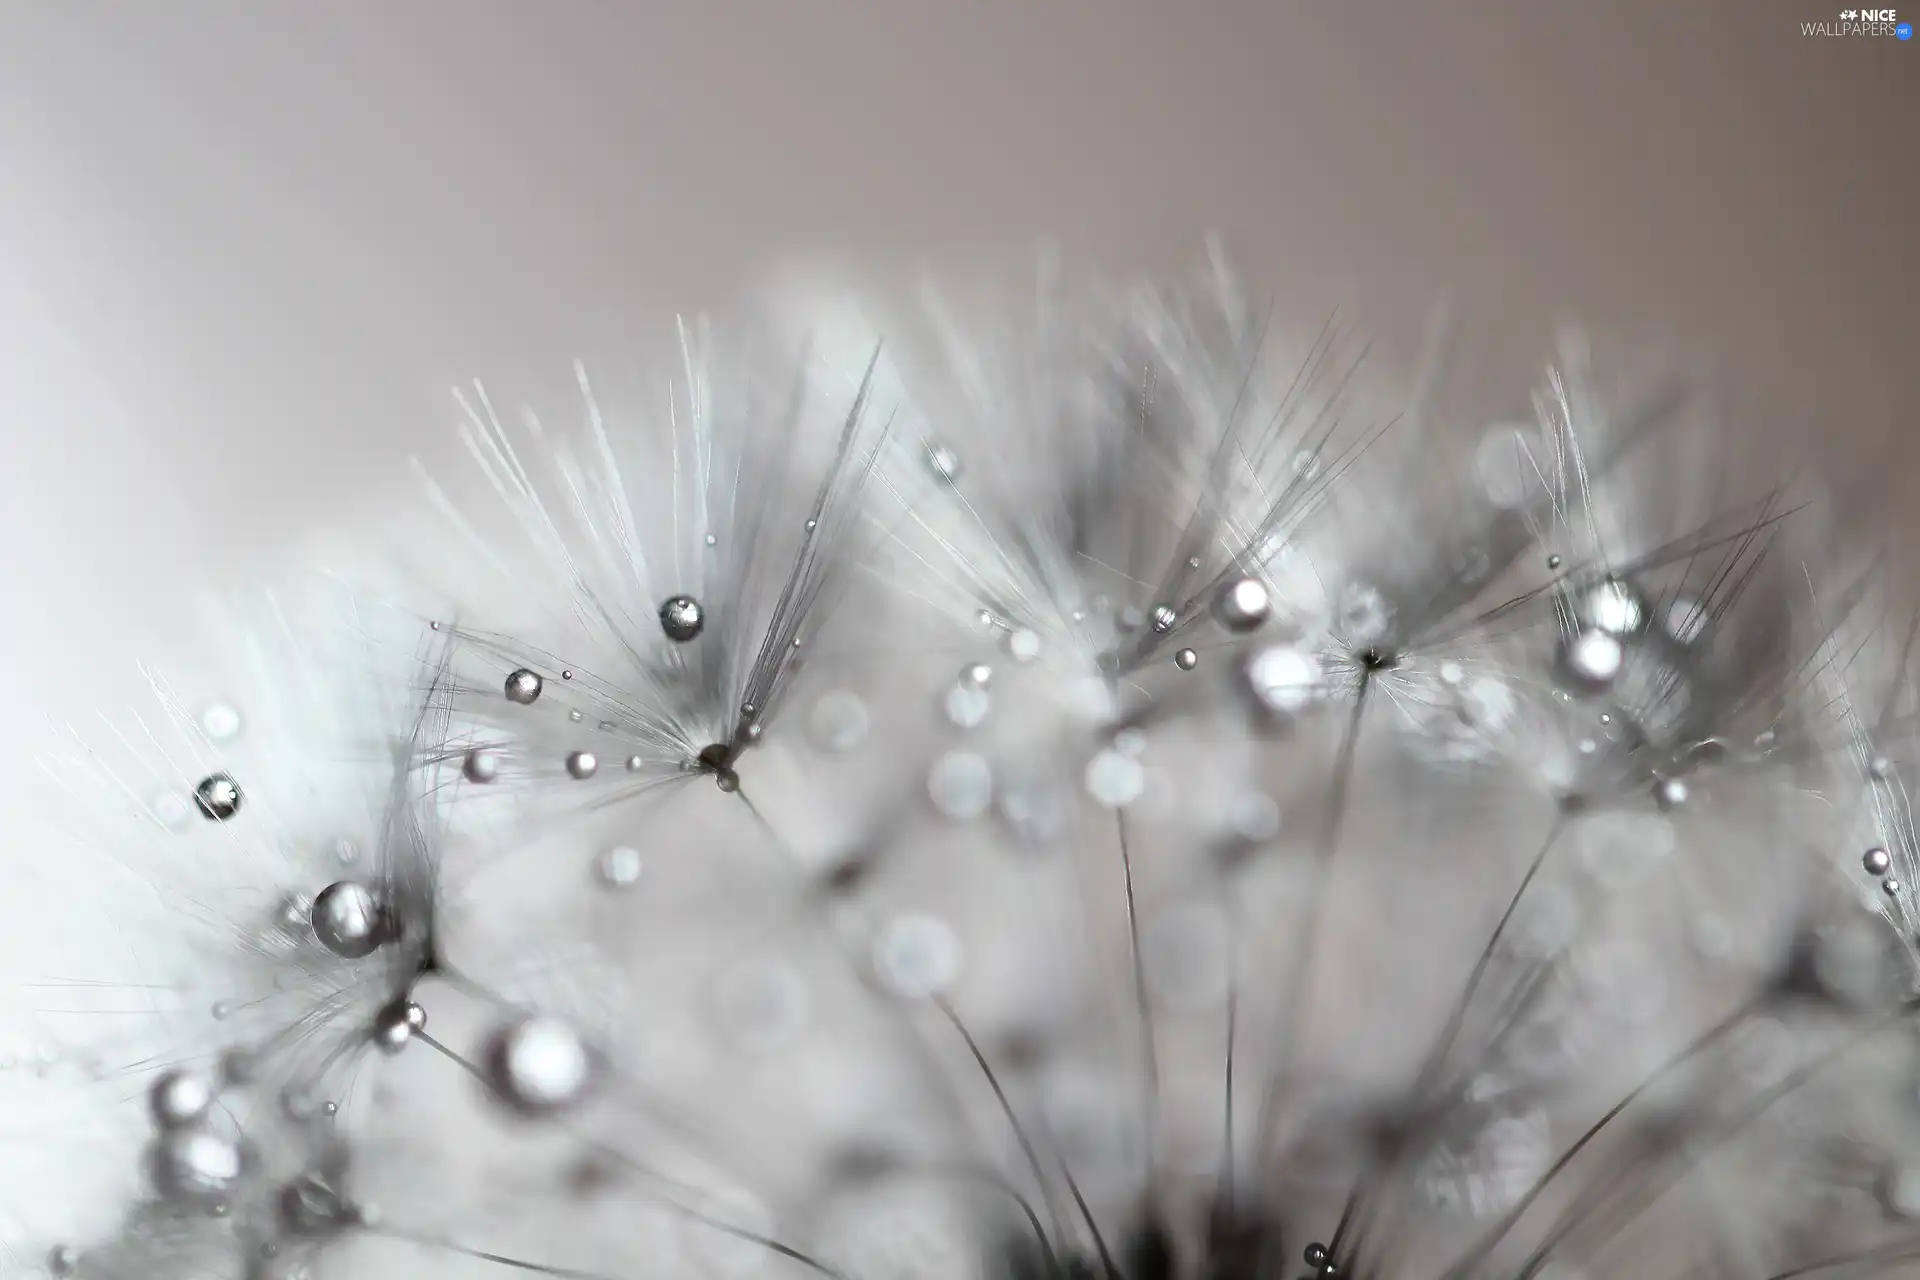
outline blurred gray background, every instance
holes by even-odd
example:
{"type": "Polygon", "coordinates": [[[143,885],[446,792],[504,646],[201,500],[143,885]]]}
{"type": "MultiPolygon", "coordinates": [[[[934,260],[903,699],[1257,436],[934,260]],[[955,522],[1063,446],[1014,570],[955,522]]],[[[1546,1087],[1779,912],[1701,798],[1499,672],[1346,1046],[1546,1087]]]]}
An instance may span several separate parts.
{"type": "Polygon", "coordinates": [[[1811,441],[1905,432],[1918,410],[1915,131],[1920,122],[1920,41],[1804,38],[1800,23],[1833,19],[1835,0],[1534,3],[883,2],[644,3],[453,0],[287,2],[0,0],[0,523],[4,523],[12,752],[31,746],[41,716],[119,702],[136,687],[131,663],[188,626],[191,590],[314,528],[415,499],[404,458],[451,450],[449,385],[466,377],[563,372],[566,360],[660,332],[673,310],[727,305],[785,261],[826,256],[880,272],[1019,264],[1047,237],[1081,260],[1128,271],[1188,264],[1212,228],[1255,275],[1389,327],[1449,298],[1456,318],[1528,371],[1558,319],[1729,366],[1811,441]]]}

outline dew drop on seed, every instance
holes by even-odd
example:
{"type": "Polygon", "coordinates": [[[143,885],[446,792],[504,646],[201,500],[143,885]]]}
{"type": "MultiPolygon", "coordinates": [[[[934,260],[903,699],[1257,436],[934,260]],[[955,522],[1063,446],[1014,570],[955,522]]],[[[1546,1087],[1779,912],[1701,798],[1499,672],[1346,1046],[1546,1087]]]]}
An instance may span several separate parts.
{"type": "Polygon", "coordinates": [[[1580,632],[1566,648],[1566,665],[1571,675],[1582,684],[1596,688],[1604,688],[1618,678],[1625,659],[1624,648],[1615,636],[1605,631],[1596,629],[1580,632]]]}
{"type": "Polygon", "coordinates": [[[966,729],[977,727],[985,720],[991,710],[992,696],[986,687],[968,682],[963,677],[947,690],[941,702],[944,717],[955,727],[966,729]]]}
{"type": "Polygon", "coordinates": [[[1087,791],[1100,803],[1110,808],[1124,808],[1138,799],[1144,789],[1145,770],[1138,760],[1120,750],[1110,748],[1097,753],[1087,766],[1084,780],[1087,791]]]}
{"type": "Polygon", "coordinates": [[[689,643],[701,635],[705,622],[704,609],[698,601],[690,595],[680,594],[670,597],[661,604],[658,615],[662,631],[669,640],[677,644],[689,643]]]}
{"type": "Polygon", "coordinates": [[[403,999],[389,1004],[377,1015],[372,1032],[373,1042],[381,1052],[390,1056],[399,1054],[427,1024],[427,1014],[419,1004],[403,999]]]}
{"type": "Polygon", "coordinates": [[[165,1072],[155,1080],[149,1091],[149,1113],[157,1129],[167,1131],[186,1128],[196,1124],[209,1114],[215,1102],[215,1088],[211,1080],[194,1070],[177,1068],[165,1072]]]}
{"type": "Polygon", "coordinates": [[[1646,620],[1646,609],[1639,596],[1628,583],[1617,579],[1608,579],[1589,588],[1580,598],[1576,607],[1576,614],[1587,627],[1614,636],[1625,636],[1638,632],[1646,620]]]}
{"type": "Polygon", "coordinates": [[[846,752],[857,749],[866,739],[870,726],[870,718],[865,704],[858,695],[849,690],[832,690],[823,694],[815,703],[809,718],[809,734],[815,743],[827,751],[846,752]]]}
{"type": "Polygon", "coordinates": [[[222,773],[207,776],[195,787],[195,804],[202,816],[211,821],[223,822],[232,818],[240,811],[243,801],[241,789],[231,776],[222,773]]]}
{"type": "Polygon", "coordinates": [[[539,697],[543,688],[543,682],[540,676],[529,669],[523,668],[514,671],[507,676],[504,685],[504,694],[507,700],[518,705],[532,705],[539,697]]]}
{"type": "Polygon", "coordinates": [[[343,959],[361,959],[377,950],[384,940],[384,914],[377,898],[367,886],[351,880],[331,884],[315,898],[311,915],[311,922],[315,938],[331,953],[343,959]]]}
{"type": "Polygon", "coordinates": [[[1317,696],[1322,680],[1322,665],[1312,654],[1290,646],[1271,646],[1258,651],[1248,663],[1247,676],[1254,695],[1271,710],[1286,713],[1296,712],[1306,707],[1317,696]]]}
{"type": "Polygon", "coordinates": [[[1258,629],[1270,617],[1272,602],[1266,586],[1257,578],[1246,577],[1226,582],[1214,596],[1213,609],[1216,618],[1226,630],[1238,634],[1245,634],[1258,629]]]}
{"type": "Polygon", "coordinates": [[[927,450],[927,465],[937,477],[949,483],[955,482],[961,474],[962,464],[958,453],[949,445],[939,442],[930,443],[927,450]]]}
{"type": "Polygon", "coordinates": [[[496,1097],[514,1109],[530,1116],[548,1115],[564,1109],[582,1096],[592,1080],[592,1059],[583,1040],[568,1022],[541,1014],[506,1025],[491,1036],[483,1056],[485,1073],[496,1097]]]}
{"type": "Polygon", "coordinates": [[[170,830],[178,830],[190,822],[194,808],[178,795],[169,791],[155,794],[149,801],[149,809],[156,821],[170,830]]]}
{"type": "Polygon", "coordinates": [[[1006,641],[1007,652],[1016,662],[1031,663],[1039,657],[1041,650],[1041,642],[1038,634],[1029,629],[1020,628],[1009,631],[1006,641]]]}
{"type": "Polygon", "coordinates": [[[610,888],[622,889],[630,887],[639,881],[642,871],[643,863],[639,851],[629,846],[617,846],[604,851],[596,861],[596,873],[601,883],[610,888]]]}
{"type": "Polygon", "coordinates": [[[1476,449],[1475,464],[1482,492],[1495,507],[1511,510],[1526,505],[1540,484],[1541,472],[1533,459],[1534,433],[1524,426],[1496,427],[1485,435],[1476,449]]]}
{"type": "Polygon", "coordinates": [[[928,791],[937,809],[947,817],[960,821],[977,818],[989,808],[992,797],[992,770],[984,758],[971,752],[955,751],[940,757],[931,768],[928,778],[928,791]]]}
{"type": "Polygon", "coordinates": [[[217,743],[227,742],[237,737],[242,730],[242,721],[239,711],[232,704],[222,701],[209,704],[201,712],[199,722],[201,730],[210,741],[217,743]]]}
{"type": "Polygon", "coordinates": [[[895,994],[910,999],[926,998],[949,990],[961,967],[962,949],[957,935],[945,921],[928,914],[907,914],[890,919],[880,930],[873,947],[874,970],[882,983],[895,994]]]}
{"type": "Polygon", "coordinates": [[[155,1191],[171,1203],[211,1209],[217,1206],[238,1182],[244,1170],[244,1156],[236,1144],[208,1130],[190,1128],[165,1134],[156,1144],[150,1157],[150,1175],[155,1191]]]}
{"type": "Polygon", "coordinates": [[[1191,671],[1196,668],[1198,661],[1198,654],[1193,648],[1183,648],[1175,653],[1174,660],[1176,667],[1183,671],[1191,671]]]}
{"type": "Polygon", "coordinates": [[[462,769],[463,775],[468,781],[478,784],[492,783],[500,776],[501,758],[498,752],[487,748],[471,748],[464,754],[462,769]]]}
{"type": "Polygon", "coordinates": [[[1250,791],[1235,797],[1228,807],[1228,823],[1233,834],[1250,843],[1263,843],[1278,835],[1281,823],[1280,807],[1269,795],[1250,791]]]}

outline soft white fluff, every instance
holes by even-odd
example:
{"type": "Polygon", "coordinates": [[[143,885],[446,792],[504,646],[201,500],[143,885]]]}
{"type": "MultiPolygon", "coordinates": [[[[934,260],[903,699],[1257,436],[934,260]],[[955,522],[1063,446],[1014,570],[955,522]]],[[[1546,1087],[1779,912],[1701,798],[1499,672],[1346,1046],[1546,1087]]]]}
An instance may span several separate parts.
{"type": "Polygon", "coordinates": [[[58,1047],[57,1062],[5,1086],[50,1156],[12,1161],[10,1244],[23,1276],[68,1245],[83,1275],[697,1275],[1254,1277],[1316,1271],[1310,1241],[1346,1276],[1526,1280],[1544,1273],[1764,1276],[1908,1242],[1920,1208],[1912,1025],[1920,865],[1903,778],[1913,761],[1909,587],[1825,488],[1664,382],[1612,381],[1581,342],[1559,341],[1526,418],[1370,361],[1354,329],[1252,297],[1217,260],[1190,286],[1114,289],[1047,277],[1017,299],[893,309],[815,289],[760,337],[681,325],[682,364],[657,386],[577,371],[577,399],[522,412],[499,387],[464,388],[456,404],[474,468],[427,481],[420,520],[336,533],[330,616],[272,608],[210,631],[205,675],[156,685],[161,711],[82,733],[56,770],[69,796],[67,842],[29,860],[8,911],[60,914],[77,967],[22,1007],[15,1043],[58,1047]],[[219,1217],[140,1214],[146,1079],[306,1020],[313,1034],[272,1058],[272,1088],[236,1087],[225,1120],[264,1153],[219,1217]],[[375,859],[433,941],[344,962],[316,947],[297,900],[375,859]],[[577,1033],[592,1082],[568,1107],[531,1119],[490,1074],[494,1037],[536,1010],[577,1033]],[[285,1188],[318,1168],[344,1208],[323,1232],[290,1230],[285,1188]],[[246,794],[228,822],[155,811],[224,769],[246,794]],[[389,1058],[367,1041],[380,1010],[407,997],[426,1007],[426,1031],[389,1058]],[[684,593],[704,610],[698,637],[665,635],[661,603],[684,593]],[[319,1130],[276,1103],[287,1090],[342,1106],[319,1130]],[[1240,627],[1222,593],[1250,585],[1269,613],[1240,627]],[[517,670],[540,677],[537,699],[506,696],[517,670]],[[205,717],[216,698],[238,710],[238,732],[205,717]]]}

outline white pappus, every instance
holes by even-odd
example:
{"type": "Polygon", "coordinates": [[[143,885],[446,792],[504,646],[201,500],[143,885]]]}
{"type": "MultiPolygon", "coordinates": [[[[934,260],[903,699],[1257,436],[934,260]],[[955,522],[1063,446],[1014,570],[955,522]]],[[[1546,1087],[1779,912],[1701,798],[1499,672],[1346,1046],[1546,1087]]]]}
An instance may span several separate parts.
{"type": "Polygon", "coordinates": [[[502,421],[485,387],[460,393],[467,445],[496,496],[493,510],[456,503],[431,481],[433,502],[463,536],[442,561],[422,569],[432,583],[460,583],[446,631],[456,639],[454,715],[467,732],[458,743],[465,777],[479,786],[566,778],[602,804],[695,773],[737,789],[736,765],[781,709],[868,538],[864,494],[887,421],[872,412],[863,385],[843,396],[826,389],[808,357],[757,356],[748,344],[721,354],[704,327],[680,324],[682,374],[678,382],[613,399],[578,366],[579,428],[555,432],[527,409],[516,432],[502,421]],[[504,536],[492,528],[501,515],[511,524],[504,536]]]}
{"type": "Polygon", "coordinates": [[[415,762],[424,745],[445,738],[444,643],[326,583],[292,593],[255,591],[211,608],[201,649],[176,673],[147,670],[155,705],[68,731],[71,742],[46,754],[54,858],[41,865],[40,927],[58,930],[67,967],[36,986],[27,1005],[53,1049],[54,1078],[117,1106],[97,1148],[50,1166],[92,1182],[82,1220],[52,1211],[21,1215],[39,1257],[60,1262],[55,1273],[108,1277],[166,1274],[269,1275],[296,1264],[311,1242],[361,1221],[346,1188],[346,1151],[335,1125],[368,1056],[394,1051],[425,1024],[414,988],[440,967],[445,887],[440,819],[415,762]]]}
{"type": "Polygon", "coordinates": [[[799,365],[681,327],[681,379],[653,398],[577,373],[581,421],[566,428],[461,393],[482,500],[437,483],[404,571],[425,643],[375,646],[357,682],[300,643],[244,693],[174,695],[139,777],[83,753],[69,771],[92,871],[38,865],[31,894],[76,904],[109,963],[64,988],[148,1005],[128,1025],[88,1013],[72,1045],[135,1076],[90,1077],[71,1096],[119,1117],[87,1157],[118,1184],[48,1186],[19,1259],[80,1277],[539,1274],[584,1280],[819,1275],[848,1280],[1510,1280],[1647,1274],[1759,1279],[1862,1273],[1920,1258],[1920,896],[1910,809],[1915,610],[1850,491],[1697,398],[1612,386],[1583,342],[1563,339],[1537,393],[1454,386],[1441,350],[1404,381],[1334,323],[1293,328],[1287,306],[1250,303],[1216,252],[1200,282],[1159,289],[1080,288],[1048,273],[1031,306],[931,309],[930,327],[832,297],[807,317],[820,342],[799,365]],[[742,781],[742,758],[797,706],[814,728],[799,789],[742,781]],[[698,776],[753,802],[661,811],[644,800],[698,776]],[[140,821],[92,832],[103,785],[140,821]],[[818,653],[833,677],[807,690],[800,669],[818,653]],[[832,827],[823,858],[793,834],[832,827]]]}

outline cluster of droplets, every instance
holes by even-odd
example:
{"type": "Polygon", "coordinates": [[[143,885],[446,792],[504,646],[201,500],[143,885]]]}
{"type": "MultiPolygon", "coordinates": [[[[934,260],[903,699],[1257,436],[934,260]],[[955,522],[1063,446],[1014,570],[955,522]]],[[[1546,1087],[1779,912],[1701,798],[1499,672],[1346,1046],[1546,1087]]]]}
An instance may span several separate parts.
{"type": "MultiPolygon", "coordinates": [[[[1552,579],[1530,597],[1525,638],[1488,657],[1472,650],[1492,627],[1433,646],[1395,611],[1407,601],[1349,571],[1318,612],[1293,609],[1281,562],[1299,549],[1269,531],[1191,594],[1146,587],[1130,602],[1089,588],[1065,637],[1013,609],[982,603],[957,670],[944,664],[930,697],[934,719],[952,732],[911,765],[938,820],[968,825],[998,814],[1013,830],[1058,836],[1069,800],[1092,800],[1127,860],[1128,817],[1152,791],[1158,716],[1230,685],[1261,740],[1284,738],[1334,703],[1352,708],[1351,735],[1365,710],[1388,706],[1413,726],[1408,739],[1475,766],[1504,759],[1545,771],[1516,726],[1540,703],[1571,733],[1575,765],[1548,778],[1559,799],[1556,822],[1599,845],[1667,845],[1703,783],[1694,770],[1722,758],[1711,650],[1724,620],[1701,599],[1664,596],[1635,570],[1569,570],[1560,553],[1530,556],[1552,579]],[[1096,655],[1064,688],[1074,736],[1045,737],[1034,752],[1045,768],[1006,754],[1029,735],[1021,700],[1048,670],[1056,639],[1096,655]]],[[[240,1126],[257,1065],[236,1050],[215,1075],[175,1068],[152,1084],[149,1181],[168,1205],[203,1215],[228,1216],[256,1184],[271,1185],[275,1226],[252,1241],[269,1264],[288,1243],[375,1225],[377,1214],[346,1196],[341,1170],[302,1154],[301,1167],[260,1176],[264,1157],[240,1126]]],[[[655,771],[657,756],[599,749],[628,730],[585,709],[596,674],[521,654],[494,669],[482,693],[509,726],[566,715],[565,743],[515,733],[429,745],[424,755],[476,787],[500,792],[525,749],[572,784],[655,771]]],[[[454,1052],[434,1039],[414,985],[431,976],[455,977],[432,946],[432,933],[382,877],[342,878],[293,901],[281,925],[343,964],[382,960],[424,943],[417,964],[399,964],[359,1038],[376,1053],[454,1052]]],[[[605,1045],[569,1020],[478,991],[492,1005],[479,1052],[459,1061],[510,1114],[530,1122],[560,1118],[593,1096],[613,1070],[605,1045]]],[[[1506,1212],[1552,1174],[1544,1110],[1519,1107],[1453,1145],[1436,1141],[1412,1177],[1431,1206],[1485,1219],[1506,1212]]],[[[933,1002],[967,1034],[946,1004],[968,959],[964,938],[941,906],[893,911],[863,932],[859,962],[884,992],[905,1002],[933,1002]]],[[[776,1043],[807,1017],[807,989],[790,963],[736,965],[718,985],[722,1019],[747,1038],[776,1043]]],[[[710,778],[724,794],[742,793],[741,756],[761,741],[776,707],[735,692],[715,741],[685,742],[679,772],[710,778]]],[[[1179,987],[1140,956],[1161,938],[1191,957],[1224,932],[1225,906],[1167,914],[1138,931],[1130,863],[1125,902],[1143,1020],[1151,981],[1179,987]]],[[[646,601],[673,673],[731,644],[729,604],[714,615],[692,594],[646,601]]],[[[1254,780],[1217,816],[1221,866],[1277,842],[1281,808],[1254,780]]],[[[877,717],[859,691],[841,686],[818,695],[806,720],[811,739],[827,753],[854,752],[872,736],[877,717]]],[[[1650,1009],[1665,990],[1631,938],[1583,979],[1628,1022],[1635,978],[1650,1009]]],[[[217,772],[168,807],[218,823],[244,823],[253,815],[234,776],[217,772]]],[[[661,864],[623,838],[599,846],[591,876],[605,891],[629,891],[661,864]]],[[[1576,926],[1541,908],[1500,943],[1558,960],[1576,926]]],[[[1860,855],[1859,866],[1891,904],[1903,902],[1898,843],[1889,836],[1860,855]]],[[[1310,1280],[1350,1274],[1353,1254],[1337,1234],[1301,1253],[1310,1280]]],[[[1352,759],[1341,753],[1316,858],[1332,863],[1352,759]]],[[[923,462],[938,486],[957,490],[965,473],[960,452],[944,440],[925,441],[923,462]]],[[[1212,972],[1185,975],[1190,989],[1237,994],[1231,954],[1212,972]]],[[[1484,552],[1457,576],[1475,586],[1490,572],[1484,552]]],[[[1318,457],[1304,450],[1292,462],[1296,476],[1319,475],[1318,457]]],[[[63,1248],[48,1265],[58,1275],[73,1273],[79,1256],[63,1248]]],[[[336,1110],[300,1090],[301,1119],[336,1110]]],[[[1310,945],[1326,913],[1315,899],[1303,933],[1310,945]]],[[[1876,755],[1869,778],[1885,784],[1893,766],[1876,755]]],[[[1527,505],[1519,491],[1495,496],[1506,511],[1527,505]]],[[[1772,729],[1751,741],[1763,757],[1772,729]]],[[[775,647],[799,648],[796,632],[775,647]]],[[[1584,1046],[1557,1046],[1571,1060],[1584,1046]]]]}

